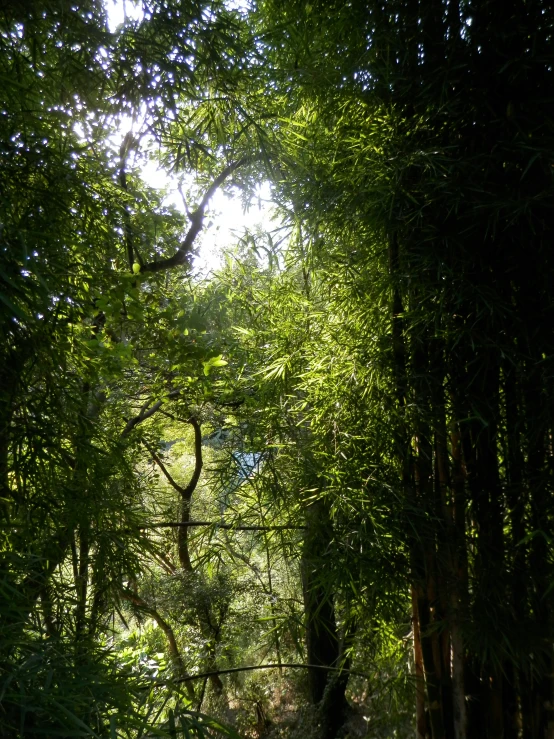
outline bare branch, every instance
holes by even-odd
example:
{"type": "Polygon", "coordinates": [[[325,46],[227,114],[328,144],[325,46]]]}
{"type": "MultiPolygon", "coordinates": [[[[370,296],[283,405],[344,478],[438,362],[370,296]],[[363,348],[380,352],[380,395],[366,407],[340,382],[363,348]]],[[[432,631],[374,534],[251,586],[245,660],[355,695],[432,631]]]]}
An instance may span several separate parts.
{"type": "Polygon", "coordinates": [[[186,213],[189,218],[191,217],[191,212],[188,206],[181,184],[179,182],[178,189],[186,213]]]}
{"type": "Polygon", "coordinates": [[[181,492],[181,524],[183,524],[178,531],[178,546],[179,560],[183,569],[188,571],[192,571],[192,566],[188,549],[188,526],[186,525],[190,520],[190,505],[192,496],[199,480],[203,464],[202,451],[202,437],[200,425],[196,418],[192,417],[189,420],[194,429],[195,437],[195,468],[190,481],[186,488],[181,492]]]}
{"type": "Polygon", "coordinates": [[[174,564],[170,561],[168,557],[159,552],[153,554],[154,557],[168,574],[176,575],[177,569],[174,564]]]}
{"type": "Polygon", "coordinates": [[[156,272],[187,264],[189,256],[192,250],[194,242],[203,227],[205,210],[210,200],[215,192],[234,171],[248,161],[246,157],[227,166],[214,180],[205,193],[199,206],[192,212],[187,211],[191,223],[190,227],[178,249],[173,256],[168,258],[142,265],[141,270],[142,273],[151,272],[156,272]]]}
{"type": "Polygon", "coordinates": [[[287,525],[261,526],[254,525],[238,526],[231,524],[226,524],[217,522],[201,521],[193,521],[189,521],[159,523],[159,524],[144,525],[137,527],[141,530],[145,530],[161,528],[196,527],[202,527],[213,526],[221,529],[243,531],[273,531],[296,530],[305,530],[306,526],[287,525]]]}
{"type": "Polygon", "coordinates": [[[186,490],[176,482],[167,469],[160,458],[152,447],[144,440],[142,442],[147,449],[154,460],[170,484],[176,491],[183,495],[186,490]]]}
{"type": "Polygon", "coordinates": [[[176,682],[184,682],[190,698],[194,698],[194,689],[188,678],[185,674],[185,666],[172,628],[156,609],[150,605],[136,593],[126,588],[120,588],[119,593],[120,597],[131,603],[142,612],[152,617],[165,635],[167,639],[171,658],[174,665],[179,674],[185,676],[179,678],[176,682]]]}
{"type": "MultiPolygon", "coordinates": [[[[273,664],[268,664],[231,668],[192,675],[189,675],[170,682],[175,683],[183,682],[189,680],[204,679],[216,675],[230,674],[249,671],[269,669],[289,668],[312,669],[324,670],[328,672],[336,672],[361,677],[369,680],[373,677],[367,673],[347,669],[342,667],[334,666],[305,664],[301,663],[289,663],[273,664]]],[[[156,685],[164,685],[168,683],[164,681],[156,685]]]]}
{"type": "MultiPolygon", "coordinates": [[[[181,520],[178,526],[178,546],[179,560],[182,568],[187,571],[192,571],[192,565],[188,549],[188,525],[190,517],[190,505],[192,496],[199,480],[203,465],[202,450],[202,437],[200,424],[196,418],[193,416],[185,421],[193,426],[195,437],[195,468],[190,481],[186,487],[179,485],[167,469],[156,451],[143,439],[143,443],[170,484],[181,495],[181,520]]],[[[133,418],[129,419],[122,433],[122,437],[126,437],[136,426],[159,411],[164,401],[160,400],[152,405],[147,401],[142,407],[138,415],[133,418]]],[[[176,389],[168,394],[167,398],[177,397],[182,390],[176,389]]],[[[138,527],[142,529],[147,527],[138,527]]]]}

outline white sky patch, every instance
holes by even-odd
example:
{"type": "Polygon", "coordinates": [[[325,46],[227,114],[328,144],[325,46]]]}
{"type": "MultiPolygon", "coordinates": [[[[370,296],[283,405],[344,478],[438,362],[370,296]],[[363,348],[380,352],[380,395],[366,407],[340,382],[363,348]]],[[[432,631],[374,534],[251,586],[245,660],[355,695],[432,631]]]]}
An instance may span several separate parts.
{"type": "MultiPolygon", "coordinates": [[[[264,181],[257,188],[249,208],[244,208],[239,194],[227,195],[221,190],[216,191],[209,204],[204,221],[205,225],[197,240],[197,255],[194,261],[195,274],[205,275],[221,266],[224,252],[233,247],[246,231],[254,232],[259,229],[266,231],[272,229],[273,206],[271,200],[270,184],[264,181]]],[[[141,169],[141,174],[144,180],[150,187],[166,190],[165,204],[174,206],[184,212],[184,205],[178,189],[178,179],[170,175],[153,161],[148,161],[141,169]]]]}
{"type": "Polygon", "coordinates": [[[127,21],[140,21],[145,16],[140,4],[136,4],[131,0],[105,0],[105,7],[107,15],[109,31],[113,33],[122,25],[127,21]]]}
{"type": "MultiPolygon", "coordinates": [[[[238,189],[233,195],[226,194],[221,190],[216,191],[207,207],[204,223],[204,228],[199,235],[195,244],[194,273],[203,276],[221,267],[225,251],[233,248],[245,232],[270,231],[274,226],[272,220],[274,213],[269,182],[263,182],[257,186],[249,208],[244,207],[238,189]]],[[[152,188],[165,191],[164,205],[172,205],[180,211],[186,212],[179,188],[180,181],[185,191],[189,189],[186,184],[194,185],[194,178],[192,174],[184,177],[173,175],[158,165],[155,159],[144,159],[141,155],[136,160],[131,153],[129,163],[131,167],[137,164],[143,181],[152,188]]],[[[145,107],[134,120],[127,114],[122,115],[115,123],[116,127],[108,139],[117,152],[128,131],[140,138],[142,152],[158,150],[158,145],[152,136],[140,134],[145,129],[148,114],[145,107]]],[[[86,135],[80,124],[76,124],[76,132],[86,141],[86,135]]],[[[189,201],[188,205],[192,210],[194,203],[189,201]]],[[[198,197],[202,196],[204,192],[199,192],[198,197]]]]}
{"type": "Polygon", "coordinates": [[[272,219],[274,215],[274,209],[271,202],[270,183],[264,182],[257,186],[255,196],[248,209],[244,209],[238,195],[228,196],[219,191],[215,193],[210,205],[211,225],[202,235],[198,257],[195,261],[195,267],[198,271],[207,272],[221,265],[225,250],[232,248],[243,235],[246,230],[253,232],[258,230],[269,231],[273,228],[272,219]]]}

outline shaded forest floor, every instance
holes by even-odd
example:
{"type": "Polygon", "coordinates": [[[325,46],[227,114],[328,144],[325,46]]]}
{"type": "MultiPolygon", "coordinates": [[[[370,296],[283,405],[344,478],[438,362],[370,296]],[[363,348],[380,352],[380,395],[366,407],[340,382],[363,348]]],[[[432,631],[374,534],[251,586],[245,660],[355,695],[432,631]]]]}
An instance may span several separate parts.
{"type": "MultiPolygon", "coordinates": [[[[263,697],[256,695],[254,690],[248,698],[246,691],[231,698],[225,707],[219,698],[208,702],[209,708],[219,719],[236,728],[244,739],[317,739],[319,733],[317,729],[317,711],[307,703],[304,686],[297,681],[284,679],[265,685],[263,697]]],[[[413,732],[412,704],[408,701],[405,708],[398,706],[391,695],[387,702],[382,692],[376,691],[372,694],[366,691],[348,696],[349,707],[343,726],[337,735],[337,739],[357,739],[363,737],[369,739],[411,739],[413,732]]]]}

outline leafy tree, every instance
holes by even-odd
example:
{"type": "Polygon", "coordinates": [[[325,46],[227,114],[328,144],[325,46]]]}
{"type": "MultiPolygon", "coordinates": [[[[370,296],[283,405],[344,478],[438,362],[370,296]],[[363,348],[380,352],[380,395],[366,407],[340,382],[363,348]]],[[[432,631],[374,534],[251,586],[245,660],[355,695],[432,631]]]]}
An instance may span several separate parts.
{"type": "MultiPolygon", "coordinates": [[[[117,117],[157,101],[157,61],[140,42],[150,29],[148,18],[141,27],[123,27],[117,35],[108,33],[101,3],[74,6],[63,1],[3,6],[1,13],[2,116],[0,122],[4,164],[1,191],[1,360],[0,481],[3,524],[2,533],[1,587],[2,735],[140,735],[149,726],[171,727],[181,714],[184,730],[204,730],[180,705],[179,688],[158,702],[159,688],[149,694],[149,676],[122,670],[111,645],[117,605],[144,568],[146,552],[156,557],[157,546],[144,531],[148,482],[135,465],[142,451],[140,425],[169,399],[178,397],[204,375],[203,366],[217,363],[212,337],[195,337],[194,308],[174,293],[178,278],[142,280],[132,269],[136,258],[149,274],[160,271],[157,265],[184,247],[189,251],[201,227],[206,199],[238,164],[226,165],[186,224],[182,216],[163,207],[160,197],[144,185],[128,163],[140,144],[132,134],[125,137],[118,152],[110,141],[117,117]],[[129,85],[140,63],[144,72],[142,88],[129,85]]],[[[201,68],[227,32],[199,6],[185,17],[192,37],[210,36],[201,68]]]]}
{"type": "Polygon", "coordinates": [[[255,667],[238,663],[237,654],[305,661],[316,732],[330,738],[340,730],[351,672],[389,672],[398,699],[413,701],[418,737],[538,738],[550,734],[552,721],[552,371],[550,234],[552,182],[552,9],[547,2],[445,1],[332,4],[266,1],[242,9],[222,2],[148,2],[142,19],[109,34],[101,4],[43,0],[33,3],[4,3],[0,12],[0,137],[3,159],[0,205],[0,443],[2,732],[7,736],[210,732],[224,729],[189,710],[201,694],[186,672],[197,665],[224,694],[223,672],[255,667]],[[284,223],[277,234],[245,236],[243,249],[208,286],[183,280],[216,188],[250,183],[261,175],[270,178],[284,223]],[[139,168],[147,145],[159,147],[159,159],[183,181],[186,216],[169,207],[141,181],[139,168]],[[168,433],[183,433],[194,451],[188,476],[159,446],[168,433]],[[219,470],[201,482],[202,457],[214,433],[226,440],[212,455],[219,470]],[[133,635],[131,626],[149,617],[159,628],[133,635]],[[156,660],[135,657],[142,646],[170,655],[156,660]],[[398,666],[407,639],[414,647],[407,671],[398,666]],[[185,640],[202,645],[190,663],[183,657],[185,640]],[[115,145],[114,133],[128,116],[131,130],[115,145]],[[236,473],[249,454],[257,468],[236,473]],[[164,490],[155,479],[150,460],[168,483],[164,490]],[[255,635],[255,647],[245,647],[245,632],[255,635]],[[112,640],[126,631],[117,654],[112,640]]]}

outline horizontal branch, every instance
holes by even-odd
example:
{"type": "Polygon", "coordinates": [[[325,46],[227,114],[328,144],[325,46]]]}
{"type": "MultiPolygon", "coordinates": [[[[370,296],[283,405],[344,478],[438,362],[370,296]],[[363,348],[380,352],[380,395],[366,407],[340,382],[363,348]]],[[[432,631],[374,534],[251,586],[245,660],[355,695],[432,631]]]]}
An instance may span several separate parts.
{"type": "Polygon", "coordinates": [[[231,524],[223,524],[218,522],[196,521],[186,521],[182,522],[170,522],[146,525],[142,525],[138,527],[141,530],[164,528],[197,527],[203,527],[212,526],[222,529],[244,531],[269,531],[292,530],[306,530],[305,526],[286,525],[266,526],[258,526],[252,525],[242,526],[238,526],[231,524]]]}
{"type": "Polygon", "coordinates": [[[274,663],[268,664],[231,668],[191,675],[187,675],[172,681],[164,681],[156,685],[164,685],[169,683],[178,683],[190,680],[205,679],[212,676],[237,673],[257,670],[287,668],[304,669],[313,669],[324,670],[328,672],[337,672],[364,678],[369,680],[373,677],[369,674],[340,667],[321,665],[317,665],[298,663],[274,663]]]}

